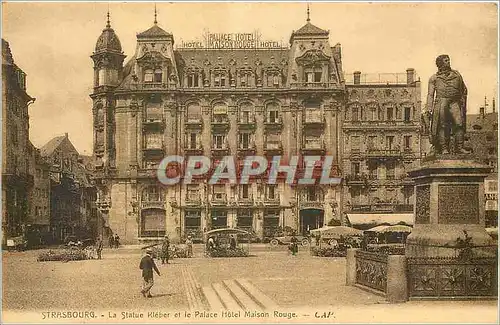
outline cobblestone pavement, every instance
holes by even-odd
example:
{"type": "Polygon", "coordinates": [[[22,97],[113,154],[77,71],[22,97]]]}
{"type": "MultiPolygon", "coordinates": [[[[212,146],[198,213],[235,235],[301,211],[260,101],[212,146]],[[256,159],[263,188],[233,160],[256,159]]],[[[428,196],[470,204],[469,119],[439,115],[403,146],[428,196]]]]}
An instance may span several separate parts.
{"type": "Polygon", "coordinates": [[[137,247],[126,247],[116,250],[104,249],[103,260],[95,260],[68,262],[37,262],[36,257],[41,251],[3,252],[3,309],[8,311],[94,310],[216,310],[225,306],[229,309],[240,310],[242,305],[253,310],[305,310],[302,315],[314,316],[314,311],[333,311],[337,322],[355,321],[360,322],[408,322],[410,314],[413,322],[437,321],[456,322],[497,322],[497,301],[455,302],[410,302],[403,304],[387,305],[384,298],[354,287],[345,286],[345,258],[325,258],[311,257],[307,248],[302,248],[297,257],[290,256],[284,247],[271,248],[266,245],[252,245],[250,251],[253,256],[246,258],[203,258],[203,246],[196,245],[194,259],[175,259],[166,266],[157,261],[162,277],[156,277],[152,291],[154,298],[145,300],[140,293],[141,278],[138,266],[142,251],[137,247]]]}

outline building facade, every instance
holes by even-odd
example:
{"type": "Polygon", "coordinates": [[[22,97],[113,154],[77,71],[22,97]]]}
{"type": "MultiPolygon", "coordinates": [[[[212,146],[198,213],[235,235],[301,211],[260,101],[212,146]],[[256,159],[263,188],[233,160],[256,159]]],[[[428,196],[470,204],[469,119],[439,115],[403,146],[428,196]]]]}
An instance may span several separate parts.
{"type": "Polygon", "coordinates": [[[90,170],[83,164],[83,160],[69,139],[67,132],[64,136],[59,136],[52,139],[40,149],[41,156],[49,166],[50,183],[50,220],[51,242],[62,242],[69,236],[76,236],[80,238],[95,238],[99,233],[99,216],[96,204],[97,197],[96,188],[93,182],[92,170],[90,170]]]}
{"type": "Polygon", "coordinates": [[[485,97],[485,103],[483,107],[480,107],[480,114],[471,115],[467,115],[467,125],[465,146],[469,150],[477,157],[480,157],[483,163],[491,166],[491,174],[485,180],[485,219],[486,227],[498,227],[498,114],[495,105],[495,99],[493,99],[490,112],[488,112],[488,104],[485,97]]]}
{"type": "Polygon", "coordinates": [[[419,166],[424,139],[421,138],[421,96],[420,81],[416,77],[414,69],[407,69],[406,74],[363,75],[357,71],[346,81],[347,99],[342,128],[343,142],[341,146],[344,178],[343,195],[344,201],[343,209],[351,223],[359,225],[384,222],[400,222],[411,223],[413,218],[414,191],[412,181],[407,177],[407,172],[419,166]]]}
{"type": "MultiPolygon", "coordinates": [[[[163,157],[170,155],[182,156],[203,155],[210,158],[214,167],[223,156],[232,156],[240,160],[247,156],[280,156],[288,162],[294,156],[317,155],[334,157],[330,175],[339,175],[340,139],[345,90],[343,78],[340,44],[330,46],[328,32],[308,23],[291,34],[289,48],[217,49],[174,49],[174,36],[156,25],[137,35],[136,51],[125,65],[120,41],[108,22],[97,42],[92,58],[94,62],[94,90],[92,94],[94,121],[94,149],[99,196],[98,205],[105,217],[107,227],[127,243],[159,238],[166,234],[175,240],[191,234],[200,240],[204,230],[225,227],[237,227],[251,231],[261,238],[271,236],[281,228],[301,232],[326,225],[331,219],[340,219],[341,185],[287,185],[282,177],[272,186],[263,178],[256,178],[248,184],[208,184],[206,177],[197,178],[195,183],[161,186],[156,177],[156,169],[163,157]]],[[[229,37],[224,34],[214,34],[218,42],[225,42],[229,37]]],[[[237,34],[237,38],[251,39],[251,34],[237,34]]],[[[304,170],[304,162],[299,162],[299,173],[304,170]]]]}
{"type": "Polygon", "coordinates": [[[34,182],[29,192],[29,214],[27,220],[27,225],[26,234],[29,246],[34,246],[50,242],[50,194],[51,190],[50,173],[50,165],[45,162],[40,153],[40,150],[30,143],[30,148],[29,153],[30,161],[29,165],[30,173],[34,178],[34,182]]]}
{"type": "Polygon", "coordinates": [[[7,238],[23,235],[28,216],[29,204],[29,193],[34,183],[34,179],[29,168],[31,143],[29,141],[29,123],[28,106],[36,100],[27,94],[26,83],[26,75],[14,62],[9,43],[2,39],[2,209],[3,213],[2,217],[3,245],[7,238]]]}

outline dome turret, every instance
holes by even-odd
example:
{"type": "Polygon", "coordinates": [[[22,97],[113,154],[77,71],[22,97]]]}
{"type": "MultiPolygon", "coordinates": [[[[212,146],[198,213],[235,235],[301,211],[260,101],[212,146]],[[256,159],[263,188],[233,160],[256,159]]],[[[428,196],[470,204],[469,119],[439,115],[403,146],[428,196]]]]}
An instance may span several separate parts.
{"type": "Polygon", "coordinates": [[[106,27],[102,32],[98,39],[96,43],[95,49],[95,53],[104,52],[111,52],[122,53],[122,49],[120,40],[111,27],[109,17],[109,11],[108,16],[106,27]]]}

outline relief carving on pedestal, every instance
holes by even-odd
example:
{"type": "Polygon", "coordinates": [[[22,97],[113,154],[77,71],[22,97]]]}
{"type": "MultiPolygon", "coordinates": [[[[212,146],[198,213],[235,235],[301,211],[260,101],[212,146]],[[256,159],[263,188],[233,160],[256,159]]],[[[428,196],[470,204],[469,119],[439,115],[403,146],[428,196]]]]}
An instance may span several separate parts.
{"type": "Polygon", "coordinates": [[[428,184],[423,186],[416,186],[416,203],[415,224],[430,224],[430,187],[428,184]]]}
{"type": "Polygon", "coordinates": [[[439,224],[477,224],[479,221],[479,185],[471,184],[447,184],[438,186],[438,208],[439,224]]]}

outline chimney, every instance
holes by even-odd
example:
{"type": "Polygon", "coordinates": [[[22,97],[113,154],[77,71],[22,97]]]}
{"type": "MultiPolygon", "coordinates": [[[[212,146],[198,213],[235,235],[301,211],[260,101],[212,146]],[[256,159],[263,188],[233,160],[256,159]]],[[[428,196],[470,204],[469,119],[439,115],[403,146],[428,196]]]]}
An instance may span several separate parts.
{"type": "Polygon", "coordinates": [[[480,117],[483,118],[484,118],[485,112],[485,108],[484,107],[480,107],[480,117]]]}
{"type": "Polygon", "coordinates": [[[354,79],[354,83],[355,85],[359,85],[360,83],[360,79],[361,73],[360,71],[356,71],[353,73],[354,79]]]}
{"type": "Polygon", "coordinates": [[[68,137],[68,133],[66,131],[65,136],[67,139],[68,137]]]}
{"type": "Polygon", "coordinates": [[[414,83],[415,81],[415,69],[411,68],[409,68],[406,70],[407,74],[407,84],[409,85],[414,83]]]}
{"type": "Polygon", "coordinates": [[[495,112],[495,98],[493,98],[492,103],[492,108],[494,114],[495,112]]]}

